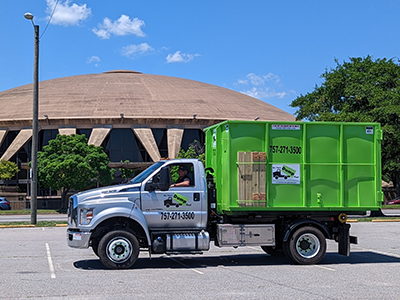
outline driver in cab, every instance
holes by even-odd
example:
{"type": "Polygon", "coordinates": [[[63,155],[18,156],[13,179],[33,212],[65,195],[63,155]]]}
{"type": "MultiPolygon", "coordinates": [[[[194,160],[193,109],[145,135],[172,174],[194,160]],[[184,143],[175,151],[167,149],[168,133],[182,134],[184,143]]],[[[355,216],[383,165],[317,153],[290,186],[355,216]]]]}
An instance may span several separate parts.
{"type": "Polygon", "coordinates": [[[171,187],[186,187],[190,186],[190,179],[187,175],[187,169],[182,165],[180,165],[178,171],[179,178],[178,179],[175,184],[172,184],[171,187]]]}

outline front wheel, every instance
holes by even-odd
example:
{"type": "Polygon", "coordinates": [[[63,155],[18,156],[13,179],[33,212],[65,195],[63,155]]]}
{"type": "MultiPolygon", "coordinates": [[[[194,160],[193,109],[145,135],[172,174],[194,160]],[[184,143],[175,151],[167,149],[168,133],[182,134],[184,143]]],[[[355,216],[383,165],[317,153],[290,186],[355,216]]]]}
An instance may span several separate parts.
{"type": "Polygon", "coordinates": [[[288,257],[289,257],[295,262],[299,264],[309,265],[310,264],[315,264],[322,260],[326,252],[326,242],[325,237],[322,232],[318,229],[314,227],[309,226],[305,226],[298,229],[291,235],[288,241],[284,243],[284,251],[288,257]]]}
{"type": "Polygon", "coordinates": [[[98,251],[99,243],[98,239],[96,239],[92,241],[92,249],[95,255],[99,257],[98,251]]]}
{"type": "Polygon", "coordinates": [[[108,233],[100,240],[98,247],[98,255],[103,265],[111,269],[126,269],[131,267],[136,261],[138,257],[139,253],[139,244],[134,234],[129,231],[125,230],[116,230],[108,233]]]}

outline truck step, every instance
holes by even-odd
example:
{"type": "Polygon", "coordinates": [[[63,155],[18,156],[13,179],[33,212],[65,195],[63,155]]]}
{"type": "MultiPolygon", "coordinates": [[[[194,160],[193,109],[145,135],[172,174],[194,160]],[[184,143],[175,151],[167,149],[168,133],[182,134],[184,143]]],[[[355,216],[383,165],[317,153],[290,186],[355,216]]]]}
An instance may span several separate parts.
{"type": "Polygon", "coordinates": [[[189,250],[185,250],[187,251],[167,251],[166,254],[169,255],[174,255],[191,254],[203,254],[203,252],[201,251],[189,250]]]}

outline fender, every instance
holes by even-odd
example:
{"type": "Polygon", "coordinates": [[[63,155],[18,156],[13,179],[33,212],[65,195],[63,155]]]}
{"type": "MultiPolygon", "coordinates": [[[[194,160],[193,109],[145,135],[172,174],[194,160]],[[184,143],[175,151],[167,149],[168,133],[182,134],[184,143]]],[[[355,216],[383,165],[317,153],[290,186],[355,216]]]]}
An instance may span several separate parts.
{"type": "Polygon", "coordinates": [[[146,235],[146,237],[148,242],[149,250],[151,247],[151,242],[150,235],[146,219],[145,218],[143,213],[138,205],[134,204],[134,205],[131,212],[130,218],[136,221],[143,229],[146,235]]]}
{"type": "Polygon", "coordinates": [[[301,219],[303,220],[299,220],[294,223],[290,224],[288,229],[285,230],[285,233],[283,237],[283,242],[287,242],[291,233],[298,228],[303,226],[306,225],[311,225],[321,230],[324,235],[329,239],[332,239],[331,235],[325,225],[321,224],[321,223],[311,219],[301,219]]]}
{"type": "MultiPolygon", "coordinates": [[[[149,246],[151,246],[150,234],[148,229],[147,222],[140,208],[134,202],[130,201],[125,198],[110,198],[111,201],[118,203],[118,206],[113,206],[105,209],[96,214],[96,212],[92,221],[89,225],[80,225],[80,229],[86,229],[92,231],[100,224],[109,219],[116,217],[123,217],[131,219],[135,221],[142,227],[147,239],[149,246]]],[[[96,200],[92,200],[81,206],[89,208],[96,204],[96,207],[101,208],[101,205],[109,206],[109,202],[95,203],[91,202],[96,200]]]]}
{"type": "Polygon", "coordinates": [[[114,206],[110,205],[111,200],[106,202],[104,201],[101,202],[94,200],[82,203],[80,209],[88,208],[89,209],[95,207],[94,214],[93,218],[89,225],[80,225],[79,227],[80,229],[93,230],[101,223],[107,219],[114,217],[125,217],[129,219],[132,208],[135,204],[125,198],[109,198],[114,202],[118,203],[118,206],[114,206]]]}

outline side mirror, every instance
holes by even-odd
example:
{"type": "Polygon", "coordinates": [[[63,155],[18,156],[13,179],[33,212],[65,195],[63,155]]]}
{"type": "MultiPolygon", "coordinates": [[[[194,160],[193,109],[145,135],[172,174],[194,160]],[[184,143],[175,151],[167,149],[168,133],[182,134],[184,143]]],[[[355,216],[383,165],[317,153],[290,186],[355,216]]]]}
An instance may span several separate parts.
{"type": "Polygon", "coordinates": [[[155,182],[147,182],[145,188],[145,190],[149,191],[153,191],[156,189],[158,189],[162,191],[168,191],[171,183],[170,174],[168,167],[163,167],[160,172],[158,182],[154,183],[155,182]]]}
{"type": "Polygon", "coordinates": [[[164,167],[161,169],[160,176],[160,180],[158,184],[158,186],[161,191],[165,191],[169,190],[170,184],[171,186],[170,172],[168,167],[164,167]]]}

